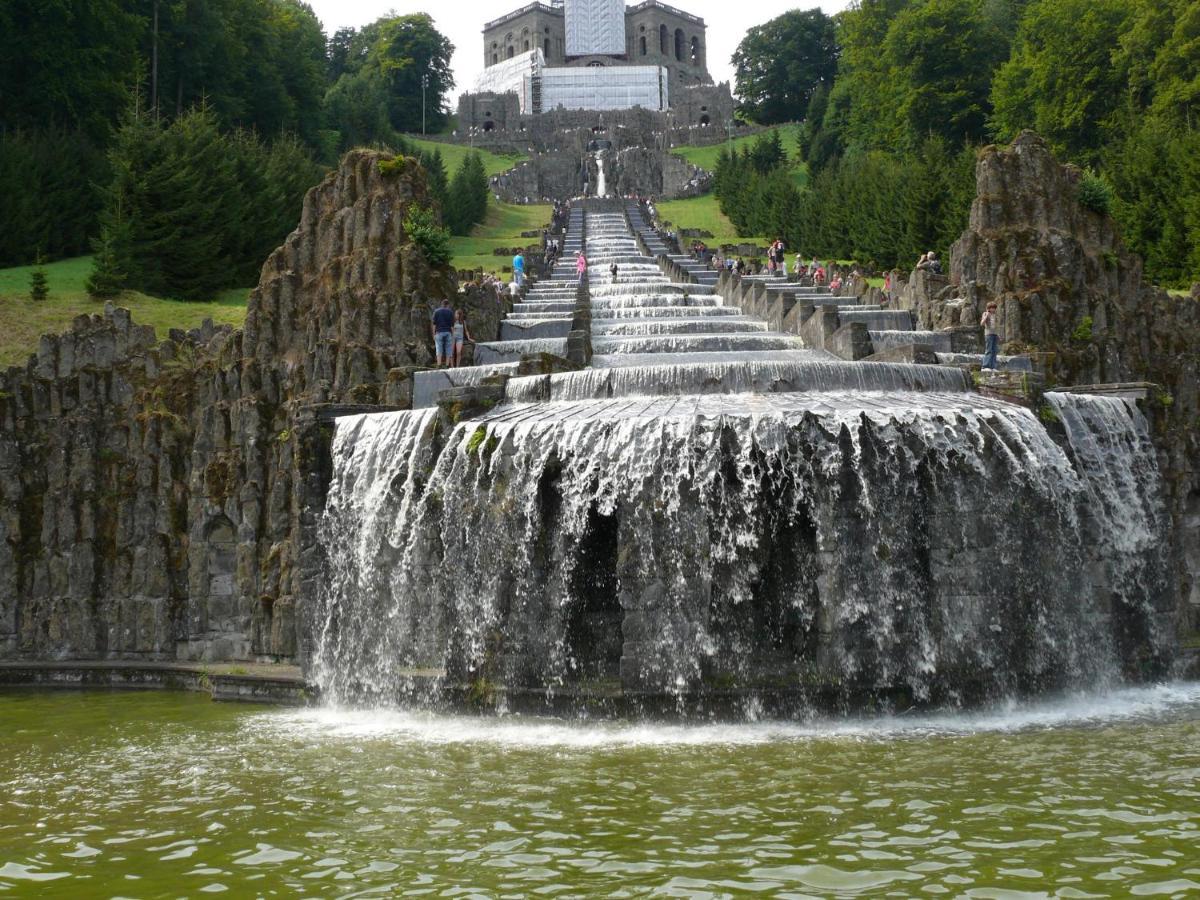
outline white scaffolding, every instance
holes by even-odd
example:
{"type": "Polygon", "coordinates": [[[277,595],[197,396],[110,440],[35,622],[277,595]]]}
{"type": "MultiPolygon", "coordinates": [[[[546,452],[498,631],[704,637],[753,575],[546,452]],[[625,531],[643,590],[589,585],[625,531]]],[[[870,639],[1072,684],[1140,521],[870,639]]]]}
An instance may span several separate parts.
{"type": "Polygon", "coordinates": [[[620,110],[639,106],[647,110],[662,111],[668,108],[668,71],[660,66],[615,66],[611,67],[560,67],[543,69],[541,73],[541,111],[549,111],[560,106],[566,109],[599,110],[620,110]]]}

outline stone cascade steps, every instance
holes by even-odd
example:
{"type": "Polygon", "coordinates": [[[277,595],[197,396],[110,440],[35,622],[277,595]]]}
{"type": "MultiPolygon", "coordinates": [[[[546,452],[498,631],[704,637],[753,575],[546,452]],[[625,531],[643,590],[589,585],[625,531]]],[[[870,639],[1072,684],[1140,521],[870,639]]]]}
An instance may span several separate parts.
{"type": "Polygon", "coordinates": [[[668,248],[643,219],[636,203],[630,203],[624,215],[617,212],[587,212],[585,237],[592,322],[592,346],[600,365],[611,366],[614,358],[627,357],[636,365],[675,364],[681,359],[703,359],[710,354],[734,354],[751,361],[760,354],[810,356],[799,336],[770,331],[765,320],[744,314],[739,308],[726,306],[716,292],[715,278],[706,283],[672,281],[663,272],[656,257],[663,256],[679,261],[685,259],[668,253],[668,248]],[[615,278],[609,268],[614,261],[618,265],[615,278]]]}
{"type": "MultiPolygon", "coordinates": [[[[720,391],[744,383],[752,390],[798,390],[815,378],[822,383],[919,385],[958,390],[960,383],[921,373],[942,368],[963,368],[973,359],[946,333],[917,331],[911,312],[860,303],[857,298],[836,296],[826,287],[804,286],[777,276],[745,276],[737,282],[753,289],[754,310],[762,310],[761,298],[790,297],[788,301],[822,309],[842,327],[851,326],[862,331],[864,348],[848,355],[842,345],[807,346],[799,335],[772,329],[771,322],[725,300],[717,279],[729,276],[707,271],[699,261],[672,253],[644,219],[635,203],[624,213],[573,210],[563,242],[564,254],[547,279],[530,284],[501,325],[500,340],[476,344],[476,367],[417,374],[413,399],[417,406],[434,404],[441,389],[477,385],[491,374],[504,373],[514,376],[523,355],[542,353],[565,356],[568,335],[575,317],[579,293],[574,250],[584,250],[589,260],[587,276],[592,335],[592,367],[601,370],[637,370],[621,382],[639,390],[661,382],[665,390],[720,391]],[[836,360],[859,360],[878,354],[879,378],[855,382],[852,370],[820,368],[836,360]],[[711,382],[703,373],[710,367],[722,377],[711,382]],[[688,371],[686,378],[668,375],[673,370],[688,371]]],[[[1000,367],[1023,371],[1029,364],[1025,358],[1002,358],[1000,367]]],[[[617,390],[616,382],[604,377],[595,389],[605,395],[617,390]]],[[[512,384],[516,397],[523,396],[525,377],[512,384]]]]}

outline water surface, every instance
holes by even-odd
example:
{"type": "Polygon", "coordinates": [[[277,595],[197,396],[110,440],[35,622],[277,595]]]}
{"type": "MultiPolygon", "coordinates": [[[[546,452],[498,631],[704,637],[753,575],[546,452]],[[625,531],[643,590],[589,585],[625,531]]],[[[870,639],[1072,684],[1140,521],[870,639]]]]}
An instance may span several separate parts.
{"type": "Polygon", "coordinates": [[[1200,684],[1178,684],[973,713],[805,723],[683,726],[442,717],[423,713],[272,709],[218,704],[186,694],[0,692],[0,887],[16,895],[91,897],[363,895],[490,896],[727,896],[753,892],[773,897],[944,894],[972,897],[1186,895],[1200,890],[1200,684]]]}

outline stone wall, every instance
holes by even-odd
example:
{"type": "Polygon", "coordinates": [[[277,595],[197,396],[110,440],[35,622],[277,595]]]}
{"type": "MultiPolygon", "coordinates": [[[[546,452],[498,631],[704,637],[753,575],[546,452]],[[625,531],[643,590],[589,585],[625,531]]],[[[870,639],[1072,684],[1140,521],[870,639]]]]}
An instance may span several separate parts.
{"type": "Polygon", "coordinates": [[[1043,139],[1026,131],[1007,148],[989,147],[981,151],[977,167],[977,196],[971,208],[968,228],[952,248],[948,278],[915,271],[900,291],[899,305],[915,311],[921,329],[977,324],[988,301],[997,301],[1004,353],[1042,352],[1050,384],[1066,385],[1108,382],[1150,381],[1162,387],[1164,394],[1152,405],[1162,468],[1169,490],[1175,528],[1177,574],[1185,629],[1200,630],[1200,284],[1187,296],[1172,295],[1144,281],[1141,260],[1123,246],[1114,220],[1077,203],[1080,170],[1057,163],[1043,139]]]}
{"type": "MultiPolygon", "coordinates": [[[[314,404],[380,402],[391,370],[428,363],[433,356],[427,321],[432,300],[456,290],[452,277],[430,269],[403,230],[406,206],[428,202],[423,175],[415,163],[385,176],[378,153],[356,150],[306,196],[299,226],[265,262],[243,329],[205,327],[157,341],[152,328],[136,325],[123,308],[78,318],[66,334],[43,337],[35,357],[0,376],[0,658],[292,659],[298,654],[299,517],[311,461],[304,434],[311,432],[314,404]]],[[[465,295],[475,333],[486,336],[498,329],[499,310],[465,295]]]]}
{"type": "Polygon", "coordinates": [[[610,111],[551,109],[536,115],[520,115],[516,93],[465,93],[460,96],[457,110],[459,130],[453,135],[433,138],[505,153],[551,152],[574,146],[578,132],[609,137],[618,129],[628,132],[628,146],[673,146],[712,145],[736,137],[754,134],[761,128],[733,122],[734,104],[728,83],[695,85],[670,90],[670,111],[660,112],[639,108],[610,111]]]}

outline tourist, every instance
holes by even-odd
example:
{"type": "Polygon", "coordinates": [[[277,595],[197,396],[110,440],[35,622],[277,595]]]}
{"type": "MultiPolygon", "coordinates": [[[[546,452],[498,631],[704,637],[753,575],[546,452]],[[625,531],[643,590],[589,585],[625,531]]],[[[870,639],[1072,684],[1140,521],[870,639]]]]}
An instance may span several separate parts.
{"type": "Polygon", "coordinates": [[[777,237],[769,249],[770,260],[775,264],[771,267],[773,271],[777,269],[780,275],[784,277],[787,275],[785,246],[781,238],[777,237]]]}
{"type": "Polygon", "coordinates": [[[988,303],[980,323],[984,330],[985,340],[985,350],[981,364],[982,372],[994,372],[998,364],[999,336],[996,325],[996,314],[997,302],[993,301],[988,303]]]}
{"type": "Polygon", "coordinates": [[[512,262],[513,276],[513,282],[515,286],[519,288],[523,285],[524,279],[524,271],[525,261],[522,253],[518,250],[514,257],[512,262]]]}
{"type": "Polygon", "coordinates": [[[453,328],[455,321],[454,311],[450,307],[450,299],[444,299],[438,309],[433,312],[431,330],[435,344],[436,364],[438,368],[450,365],[452,356],[453,328]]]}
{"type": "Polygon", "coordinates": [[[843,283],[839,275],[835,274],[829,286],[832,293],[837,294],[841,291],[843,283]]]}
{"type": "Polygon", "coordinates": [[[794,272],[799,276],[806,274],[808,273],[806,271],[802,271],[804,268],[801,254],[797,252],[794,259],[794,272]]]}
{"type": "Polygon", "coordinates": [[[610,275],[613,282],[617,281],[618,270],[618,266],[616,262],[613,262],[610,266],[610,275]]]}
{"type": "Polygon", "coordinates": [[[813,278],[815,286],[822,286],[824,283],[826,274],[825,269],[814,261],[814,267],[813,278]]]}
{"type": "Polygon", "coordinates": [[[943,274],[941,264],[933,251],[930,251],[922,256],[917,266],[917,269],[924,270],[937,275],[943,274]]]}
{"type": "Polygon", "coordinates": [[[736,263],[736,271],[739,276],[745,275],[746,267],[745,261],[740,255],[736,263]]]}
{"type": "Polygon", "coordinates": [[[586,258],[582,251],[577,252],[576,265],[577,278],[580,284],[585,281],[587,274],[588,263],[586,258]]]}
{"type": "Polygon", "coordinates": [[[453,367],[460,367],[462,363],[462,353],[466,341],[474,341],[468,329],[464,310],[460,308],[455,311],[453,330],[453,367]]]}

